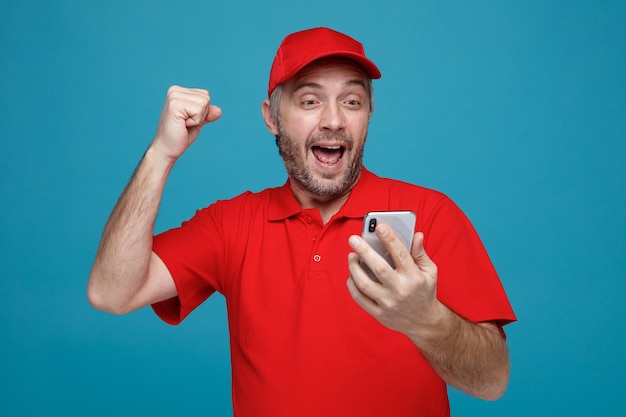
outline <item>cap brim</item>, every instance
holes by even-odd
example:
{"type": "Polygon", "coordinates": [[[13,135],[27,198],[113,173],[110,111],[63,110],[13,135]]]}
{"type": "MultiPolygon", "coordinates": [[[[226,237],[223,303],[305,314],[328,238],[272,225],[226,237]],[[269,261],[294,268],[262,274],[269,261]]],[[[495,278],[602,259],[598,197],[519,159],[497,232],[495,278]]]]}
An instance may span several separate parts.
{"type": "Polygon", "coordinates": [[[279,80],[276,80],[276,86],[282,84],[290,79],[297,74],[297,73],[308,65],[322,58],[339,57],[347,58],[353,60],[363,68],[370,79],[377,79],[381,78],[381,72],[373,62],[359,54],[349,51],[335,51],[326,53],[311,57],[305,61],[295,66],[293,66],[289,72],[284,74],[279,80]]]}

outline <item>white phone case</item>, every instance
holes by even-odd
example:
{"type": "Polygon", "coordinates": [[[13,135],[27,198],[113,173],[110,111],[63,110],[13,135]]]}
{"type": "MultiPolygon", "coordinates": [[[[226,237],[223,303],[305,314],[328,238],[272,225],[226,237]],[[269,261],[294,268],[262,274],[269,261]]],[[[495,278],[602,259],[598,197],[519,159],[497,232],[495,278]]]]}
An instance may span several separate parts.
{"type": "MultiPolygon", "coordinates": [[[[387,211],[385,212],[371,212],[365,215],[362,236],[365,241],[393,267],[395,267],[390,255],[381,242],[375,232],[376,224],[383,223],[391,227],[395,233],[405,246],[410,251],[415,230],[416,216],[412,211],[387,211]]],[[[379,282],[376,276],[365,263],[361,258],[360,263],[363,268],[374,281],[379,282]]]]}

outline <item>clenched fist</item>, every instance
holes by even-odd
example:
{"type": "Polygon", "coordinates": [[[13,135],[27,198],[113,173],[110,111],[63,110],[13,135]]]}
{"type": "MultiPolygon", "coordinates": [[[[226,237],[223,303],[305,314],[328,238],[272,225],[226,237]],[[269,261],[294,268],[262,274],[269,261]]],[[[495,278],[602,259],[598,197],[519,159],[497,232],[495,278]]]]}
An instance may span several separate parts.
{"type": "Polygon", "coordinates": [[[207,90],[173,86],[169,88],[159,123],[158,129],[152,145],[162,156],[173,161],[180,157],[195,140],[203,126],[218,119],[222,114],[221,108],[211,104],[211,98],[207,90]]]}

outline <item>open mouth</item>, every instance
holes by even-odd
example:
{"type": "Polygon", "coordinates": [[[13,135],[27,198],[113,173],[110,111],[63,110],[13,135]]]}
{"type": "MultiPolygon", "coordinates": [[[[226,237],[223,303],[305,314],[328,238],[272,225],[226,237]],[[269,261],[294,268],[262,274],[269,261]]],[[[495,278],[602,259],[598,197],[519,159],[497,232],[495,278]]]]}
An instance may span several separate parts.
{"type": "Polygon", "coordinates": [[[334,165],[338,163],[341,159],[345,151],[345,147],[340,145],[320,145],[318,146],[313,146],[311,149],[313,154],[317,160],[323,164],[328,165],[334,165]]]}

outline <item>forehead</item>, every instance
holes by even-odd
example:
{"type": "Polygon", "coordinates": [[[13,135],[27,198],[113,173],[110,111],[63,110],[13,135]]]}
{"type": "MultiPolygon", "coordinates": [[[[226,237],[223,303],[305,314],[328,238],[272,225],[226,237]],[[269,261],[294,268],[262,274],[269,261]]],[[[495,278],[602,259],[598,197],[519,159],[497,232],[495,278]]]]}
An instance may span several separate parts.
{"type": "Polygon", "coordinates": [[[353,84],[365,86],[370,82],[368,76],[363,68],[359,64],[349,59],[332,57],[317,60],[305,67],[289,80],[285,84],[288,90],[294,91],[303,85],[312,84],[318,84],[322,86],[335,83],[349,85],[353,84]]]}

